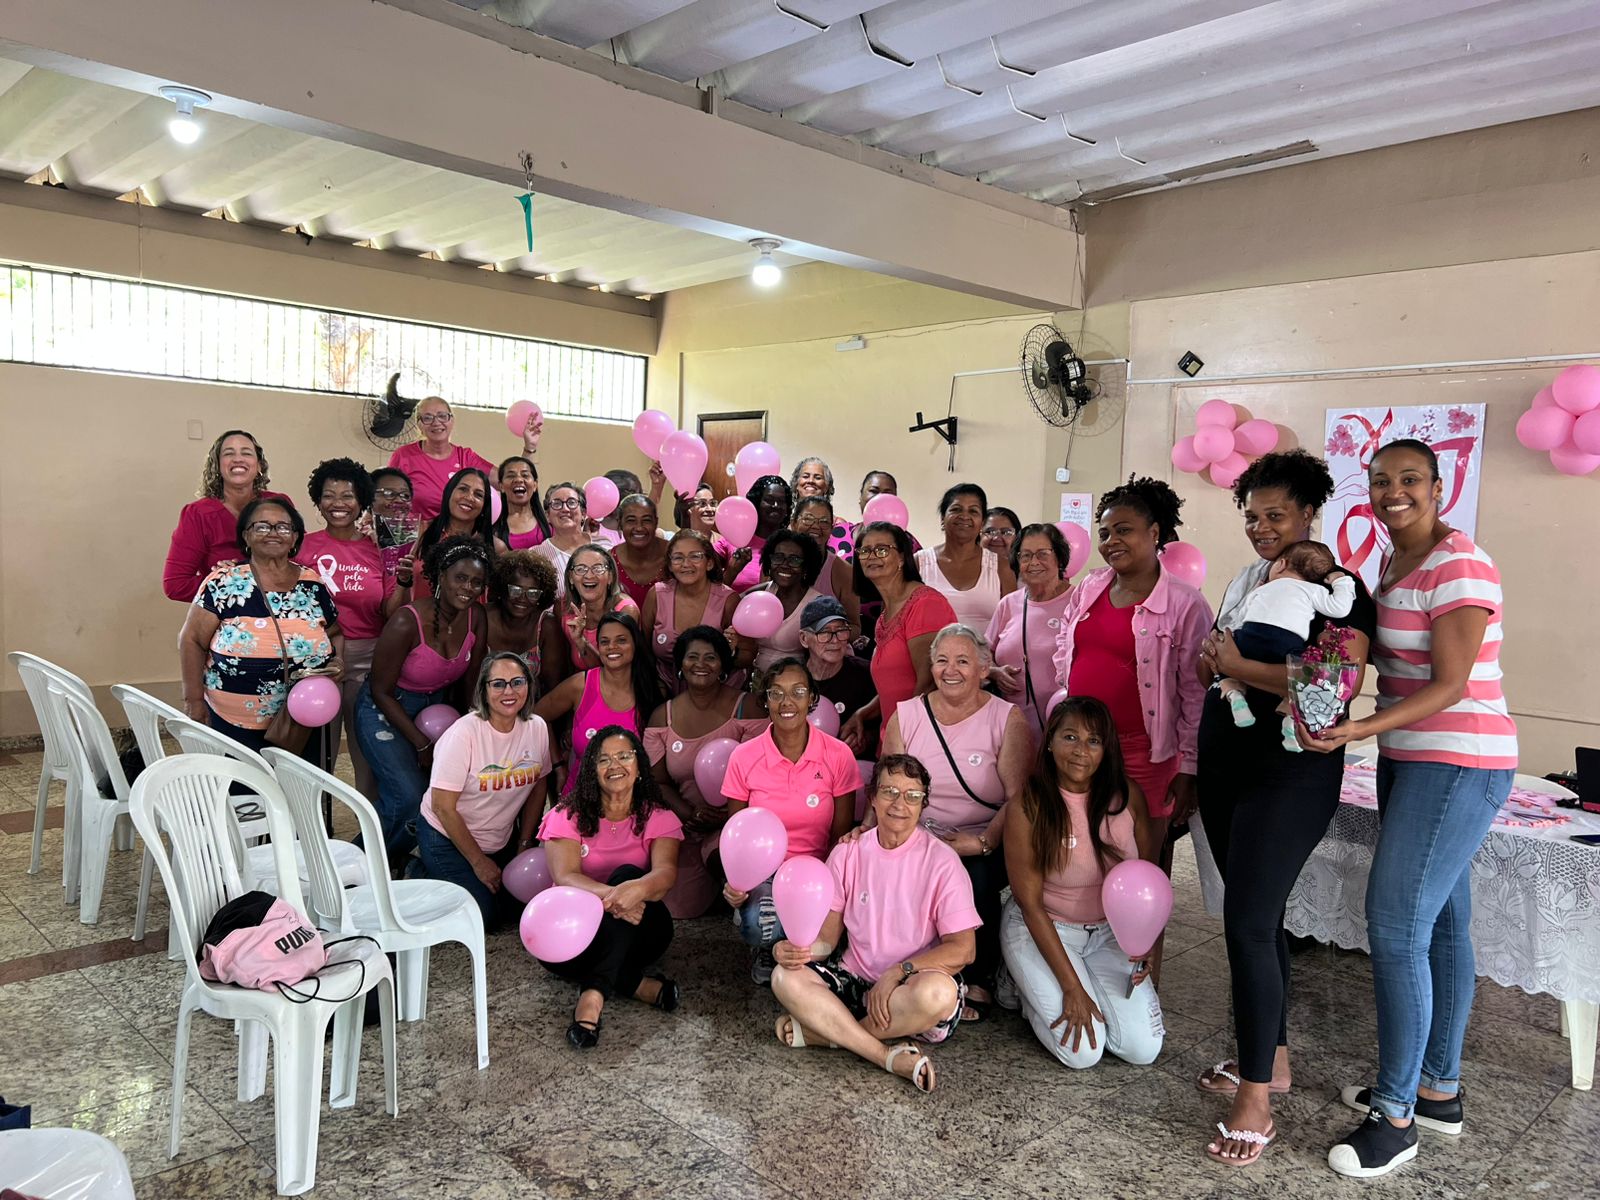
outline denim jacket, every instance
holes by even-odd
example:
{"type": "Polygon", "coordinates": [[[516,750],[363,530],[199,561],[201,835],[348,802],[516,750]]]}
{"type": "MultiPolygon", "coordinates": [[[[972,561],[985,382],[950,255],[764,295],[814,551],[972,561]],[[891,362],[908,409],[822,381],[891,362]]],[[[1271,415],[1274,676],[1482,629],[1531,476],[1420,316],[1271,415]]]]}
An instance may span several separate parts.
{"type": "MultiPolygon", "coordinates": [[[[1205,692],[1195,670],[1201,643],[1213,624],[1213,613],[1199,590],[1162,572],[1151,594],[1134,608],[1133,629],[1137,660],[1135,668],[1143,699],[1145,731],[1151,743],[1151,762],[1164,762],[1177,755],[1179,773],[1195,773],[1197,734],[1205,692]]],[[[1072,666],[1077,625],[1116,577],[1110,567],[1093,570],[1073,592],[1062,615],[1054,661],[1058,685],[1065,688],[1072,666]]]]}

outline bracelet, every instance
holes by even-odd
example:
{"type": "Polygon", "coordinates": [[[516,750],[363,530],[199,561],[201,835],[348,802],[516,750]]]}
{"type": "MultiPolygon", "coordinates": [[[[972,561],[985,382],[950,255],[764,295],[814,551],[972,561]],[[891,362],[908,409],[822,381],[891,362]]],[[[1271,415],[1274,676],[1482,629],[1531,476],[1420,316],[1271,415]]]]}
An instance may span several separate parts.
{"type": "Polygon", "coordinates": [[[414,576],[401,576],[396,574],[396,585],[402,588],[410,588],[413,584],[414,576]]]}
{"type": "Polygon", "coordinates": [[[993,853],[994,848],[989,843],[985,834],[978,834],[978,838],[980,845],[982,855],[987,856],[993,853]]]}

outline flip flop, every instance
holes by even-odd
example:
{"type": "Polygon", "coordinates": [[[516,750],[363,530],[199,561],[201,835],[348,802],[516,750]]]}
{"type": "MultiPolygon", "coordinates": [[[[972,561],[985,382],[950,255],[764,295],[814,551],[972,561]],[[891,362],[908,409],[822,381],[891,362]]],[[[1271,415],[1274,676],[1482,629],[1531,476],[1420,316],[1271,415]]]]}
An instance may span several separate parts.
{"type": "Polygon", "coordinates": [[[918,1055],[918,1062],[908,1079],[917,1090],[924,1093],[931,1093],[937,1084],[933,1060],[915,1044],[905,1043],[889,1049],[884,1064],[884,1069],[891,1074],[898,1075],[894,1068],[895,1061],[903,1053],[910,1052],[918,1055]]]}
{"type": "Polygon", "coordinates": [[[1257,1163],[1267,1147],[1276,1139],[1275,1123],[1264,1133],[1251,1130],[1230,1130],[1221,1121],[1216,1126],[1221,1135],[1221,1139],[1214,1139],[1205,1147],[1205,1153],[1212,1161],[1228,1167],[1245,1167],[1257,1163]],[[1242,1158],[1227,1157],[1220,1153],[1223,1143],[1230,1140],[1244,1142],[1255,1147],[1254,1153],[1242,1158]]]}
{"type": "MultiPolygon", "coordinates": [[[[1238,1073],[1238,1062],[1234,1059],[1226,1059],[1200,1073],[1196,1080],[1196,1089],[1206,1094],[1234,1097],[1242,1080],[1238,1073]],[[1227,1080],[1229,1084],[1222,1086],[1215,1086],[1215,1081],[1220,1079],[1227,1080]],[[1213,1082],[1208,1084],[1206,1078],[1209,1073],[1213,1082]]],[[[1279,1095],[1289,1093],[1290,1085],[1269,1084],[1268,1091],[1270,1095],[1279,1095]]]]}

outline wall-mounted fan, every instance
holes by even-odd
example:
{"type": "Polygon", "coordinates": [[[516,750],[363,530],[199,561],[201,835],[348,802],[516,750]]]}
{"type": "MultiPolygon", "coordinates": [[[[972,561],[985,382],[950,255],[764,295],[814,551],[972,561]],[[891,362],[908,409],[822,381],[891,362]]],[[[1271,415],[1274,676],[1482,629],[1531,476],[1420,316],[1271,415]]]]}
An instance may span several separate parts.
{"type": "Polygon", "coordinates": [[[368,440],[379,449],[394,450],[416,438],[414,415],[420,400],[401,396],[397,387],[401,372],[395,372],[390,378],[382,396],[369,396],[364,399],[361,417],[361,427],[368,440]]]}
{"type": "Polygon", "coordinates": [[[1062,429],[1072,425],[1084,407],[1096,397],[1098,387],[1090,378],[1085,364],[1062,333],[1052,324],[1040,324],[1029,330],[1022,342],[1020,368],[1028,398],[1037,415],[1048,424],[1062,429]]]}

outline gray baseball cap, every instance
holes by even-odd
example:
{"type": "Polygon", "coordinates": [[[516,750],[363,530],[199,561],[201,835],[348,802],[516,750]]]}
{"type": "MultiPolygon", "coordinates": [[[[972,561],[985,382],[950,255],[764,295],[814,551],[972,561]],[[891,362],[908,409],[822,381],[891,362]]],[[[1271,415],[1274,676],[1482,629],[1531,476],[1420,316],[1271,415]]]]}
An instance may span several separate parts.
{"type": "Polygon", "coordinates": [[[838,599],[830,596],[822,596],[808,603],[803,611],[800,626],[803,631],[817,633],[834,620],[848,622],[844,608],[838,599]]]}

